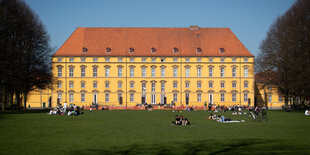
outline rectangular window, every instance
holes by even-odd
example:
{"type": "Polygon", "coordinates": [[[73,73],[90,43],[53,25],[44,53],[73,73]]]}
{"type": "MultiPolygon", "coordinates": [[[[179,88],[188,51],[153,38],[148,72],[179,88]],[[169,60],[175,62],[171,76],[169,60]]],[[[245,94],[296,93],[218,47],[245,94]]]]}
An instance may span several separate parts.
{"type": "Polygon", "coordinates": [[[197,77],[200,78],[201,76],[201,68],[197,68],[197,77]]]}
{"type": "Polygon", "coordinates": [[[236,58],[232,58],[232,62],[236,62],[236,58]]]}
{"type": "Polygon", "coordinates": [[[210,67],[209,70],[209,77],[213,77],[213,68],[210,67]]]}
{"type": "Polygon", "coordinates": [[[105,88],[109,88],[109,84],[111,83],[107,82],[105,84],[105,88]]]}
{"type": "Polygon", "coordinates": [[[222,93],[221,96],[221,102],[225,102],[225,94],[222,93]]]}
{"type": "Polygon", "coordinates": [[[232,94],[232,102],[236,102],[236,94],[232,94]]]}
{"type": "Polygon", "coordinates": [[[220,85],[221,88],[225,88],[225,83],[223,82],[221,82],[220,85]]]}
{"type": "Polygon", "coordinates": [[[81,69],[81,77],[85,77],[85,68],[83,66],[81,69]]]}
{"type": "Polygon", "coordinates": [[[56,87],[61,88],[62,88],[62,82],[58,82],[57,84],[59,85],[56,87]]]}
{"type": "Polygon", "coordinates": [[[146,92],[146,83],[142,83],[142,92],[146,92]]]}
{"type": "Polygon", "coordinates": [[[132,68],[134,67],[130,68],[130,77],[134,77],[134,68],[132,68]]]}
{"type": "Polygon", "coordinates": [[[248,94],[244,94],[244,102],[247,102],[248,100],[248,94]]]}
{"type": "Polygon", "coordinates": [[[225,76],[225,68],[221,67],[223,68],[220,68],[220,72],[222,78],[223,77],[225,76]]]}
{"type": "Polygon", "coordinates": [[[165,92],[165,83],[161,83],[161,92],[165,92]]]}
{"type": "Polygon", "coordinates": [[[93,69],[93,77],[97,77],[97,68],[95,66],[93,69]]]}
{"type": "Polygon", "coordinates": [[[244,58],[244,62],[248,62],[248,58],[244,58]]]}
{"type": "Polygon", "coordinates": [[[110,73],[110,68],[105,68],[105,77],[109,77],[110,73]]]}
{"type": "Polygon", "coordinates": [[[189,68],[186,68],[185,71],[185,76],[188,77],[190,76],[190,72],[189,68]]]}
{"type": "Polygon", "coordinates": [[[130,94],[130,102],[134,102],[134,94],[130,94]]]}
{"type": "Polygon", "coordinates": [[[118,77],[122,77],[122,68],[120,66],[118,69],[118,77]]]}
{"type": "Polygon", "coordinates": [[[173,70],[173,77],[177,77],[178,68],[174,67],[173,70]]]}
{"type": "Polygon", "coordinates": [[[248,82],[244,82],[244,88],[248,88],[248,82]]]}
{"type": "Polygon", "coordinates": [[[146,58],[142,58],[142,62],[146,62],[146,58]]]}
{"type": "Polygon", "coordinates": [[[282,95],[278,95],[278,102],[281,103],[283,102],[283,96],[282,95]]]}
{"type": "Polygon", "coordinates": [[[201,94],[199,92],[197,95],[197,102],[201,102],[201,94]]]}
{"type": "Polygon", "coordinates": [[[82,82],[81,84],[81,88],[85,88],[85,82],[82,82]]]}
{"type": "Polygon", "coordinates": [[[232,84],[232,88],[236,88],[236,83],[234,81],[232,84]]]}
{"type": "Polygon", "coordinates": [[[58,93],[57,98],[58,102],[60,102],[61,104],[62,100],[62,94],[60,93],[58,93]]]}
{"type": "Polygon", "coordinates": [[[173,101],[176,102],[177,102],[178,97],[177,99],[178,94],[177,96],[177,94],[173,94],[173,101]]]}
{"type": "Polygon", "coordinates": [[[118,62],[122,62],[124,60],[122,58],[118,58],[118,62]]]}
{"type": "Polygon", "coordinates": [[[221,58],[221,62],[225,62],[225,58],[221,58]]]}
{"type": "Polygon", "coordinates": [[[73,73],[74,69],[75,68],[71,67],[69,69],[69,77],[73,77],[74,75],[74,71],[73,73]]]}
{"type": "Polygon", "coordinates": [[[134,62],[134,58],[130,58],[130,62],[134,62]]]}
{"type": "Polygon", "coordinates": [[[74,62],[74,58],[69,58],[69,62],[74,62]]]}
{"type": "Polygon", "coordinates": [[[62,58],[58,58],[58,62],[62,62],[62,58]]]}
{"type": "Polygon", "coordinates": [[[272,103],[272,95],[268,95],[268,103],[272,103]]]}
{"type": "Polygon", "coordinates": [[[236,68],[234,66],[232,69],[232,77],[236,77],[236,68]]]}
{"type": "Polygon", "coordinates": [[[73,88],[74,87],[74,83],[73,82],[69,82],[69,88],[73,88]]]}
{"type": "Polygon", "coordinates": [[[201,63],[199,62],[201,62],[201,58],[197,58],[197,62],[201,63]]]}
{"type": "Polygon", "coordinates": [[[106,62],[110,62],[110,58],[106,58],[105,61],[106,62]]]}
{"type": "Polygon", "coordinates": [[[151,104],[156,104],[156,94],[151,94],[151,104]]]}
{"type": "Polygon", "coordinates": [[[211,82],[209,82],[209,88],[213,88],[213,83],[211,82]]]}
{"type": "Polygon", "coordinates": [[[244,68],[244,77],[248,77],[248,68],[244,68]]]}
{"type": "Polygon", "coordinates": [[[122,82],[118,82],[118,88],[122,88],[122,82]]]}
{"type": "Polygon", "coordinates": [[[179,59],[175,58],[174,57],[173,62],[178,62],[178,60],[179,59]]]}
{"type": "Polygon", "coordinates": [[[146,68],[142,68],[142,77],[146,77],[146,68]]]}
{"type": "Polygon", "coordinates": [[[185,88],[189,88],[190,83],[188,82],[185,83],[185,88]]]}
{"type": "Polygon", "coordinates": [[[154,92],[155,92],[155,83],[152,83],[151,86],[151,91],[154,92]]]}
{"type": "Polygon", "coordinates": [[[130,83],[130,88],[134,88],[134,83],[132,83],[134,82],[130,83]]]}
{"type": "Polygon", "coordinates": [[[93,62],[98,62],[98,58],[93,58],[93,62]]]}
{"type": "Polygon", "coordinates": [[[190,62],[188,57],[187,59],[186,57],[185,61],[188,62],[190,62]]]}
{"type": "Polygon", "coordinates": [[[156,74],[155,73],[156,69],[155,71],[155,68],[152,68],[151,71],[151,76],[154,77],[155,77],[156,74]]]}
{"type": "Polygon", "coordinates": [[[161,68],[161,77],[165,77],[165,68],[161,68]]]}
{"type": "Polygon", "coordinates": [[[97,82],[94,82],[93,84],[93,88],[97,88],[97,82]]]}
{"type": "Polygon", "coordinates": [[[153,57],[151,61],[153,62],[156,62],[156,59],[154,58],[153,57]]]}
{"type": "Polygon", "coordinates": [[[85,94],[81,94],[81,102],[85,102],[85,94]]]}
{"type": "Polygon", "coordinates": [[[197,82],[197,88],[201,88],[201,82],[197,82]]]}
{"type": "Polygon", "coordinates": [[[213,62],[213,58],[209,58],[209,62],[213,62]]]}
{"type": "Polygon", "coordinates": [[[85,62],[85,58],[81,58],[81,62],[85,62]]]}
{"type": "Polygon", "coordinates": [[[173,82],[173,88],[177,88],[177,82],[173,82]]]}
{"type": "Polygon", "coordinates": [[[109,94],[105,94],[105,102],[109,102],[109,94]]]}
{"type": "Polygon", "coordinates": [[[58,77],[62,77],[62,67],[58,67],[58,77]]]}
{"type": "Polygon", "coordinates": [[[74,101],[74,97],[73,94],[69,94],[69,102],[73,102],[74,101]]]}

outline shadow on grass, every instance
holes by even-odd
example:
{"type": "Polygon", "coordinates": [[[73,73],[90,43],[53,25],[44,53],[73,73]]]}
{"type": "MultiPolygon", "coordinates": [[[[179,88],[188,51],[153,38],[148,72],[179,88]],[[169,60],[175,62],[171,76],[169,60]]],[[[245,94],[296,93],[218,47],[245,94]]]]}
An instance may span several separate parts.
{"type": "Polygon", "coordinates": [[[158,154],[162,155],[181,154],[187,154],[191,155],[198,154],[251,154],[304,154],[310,151],[307,151],[307,146],[298,147],[292,146],[284,140],[273,140],[251,139],[236,140],[232,139],[225,139],[221,140],[208,140],[188,142],[176,143],[157,144],[139,145],[135,144],[126,146],[114,147],[102,149],[98,148],[97,149],[77,150],[71,153],[72,155],[81,154],[158,154]]]}

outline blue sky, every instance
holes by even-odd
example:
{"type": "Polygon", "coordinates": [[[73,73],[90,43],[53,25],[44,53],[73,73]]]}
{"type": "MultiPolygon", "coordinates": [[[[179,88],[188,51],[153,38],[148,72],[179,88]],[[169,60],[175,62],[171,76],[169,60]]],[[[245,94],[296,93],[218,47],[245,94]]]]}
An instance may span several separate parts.
{"type": "Polygon", "coordinates": [[[259,52],[259,45],[266,35],[270,26],[276,18],[284,13],[296,0],[25,0],[28,5],[37,13],[46,28],[51,40],[50,44],[57,49],[61,46],[77,27],[188,27],[191,25],[199,25],[199,27],[229,27],[252,54],[257,55],[259,52]]]}

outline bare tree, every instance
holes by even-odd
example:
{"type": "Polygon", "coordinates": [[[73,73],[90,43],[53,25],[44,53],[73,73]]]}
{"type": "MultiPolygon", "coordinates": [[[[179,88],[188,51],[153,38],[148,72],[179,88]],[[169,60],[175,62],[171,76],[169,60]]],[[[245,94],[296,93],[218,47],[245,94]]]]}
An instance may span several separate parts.
{"type": "Polygon", "coordinates": [[[20,107],[22,104],[21,102],[23,97],[24,104],[24,108],[26,107],[27,93],[37,87],[42,88],[51,83],[51,76],[46,76],[49,72],[50,68],[48,62],[50,50],[49,41],[49,37],[47,34],[43,25],[36,14],[28,7],[24,1],[18,0],[0,0],[0,48],[1,52],[0,57],[1,64],[0,72],[4,74],[0,75],[1,82],[0,87],[0,91],[4,90],[4,97],[14,93],[15,97],[16,105],[20,107]]]}
{"type": "Polygon", "coordinates": [[[298,98],[304,101],[308,101],[310,92],[310,81],[308,80],[310,76],[310,0],[298,0],[293,5],[285,14],[277,18],[277,19],[271,26],[266,38],[262,42],[260,47],[261,51],[257,59],[257,68],[259,72],[264,72],[271,75],[266,75],[265,83],[277,86],[279,90],[285,97],[285,104],[287,107],[289,98],[298,98]]]}

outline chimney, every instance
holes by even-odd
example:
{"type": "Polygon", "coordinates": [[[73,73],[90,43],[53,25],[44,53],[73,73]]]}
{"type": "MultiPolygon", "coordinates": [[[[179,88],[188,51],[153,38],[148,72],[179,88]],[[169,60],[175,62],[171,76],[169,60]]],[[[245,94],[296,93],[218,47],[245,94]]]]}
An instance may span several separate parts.
{"type": "Polygon", "coordinates": [[[199,26],[197,25],[191,25],[189,28],[189,30],[199,30],[199,26]]]}

